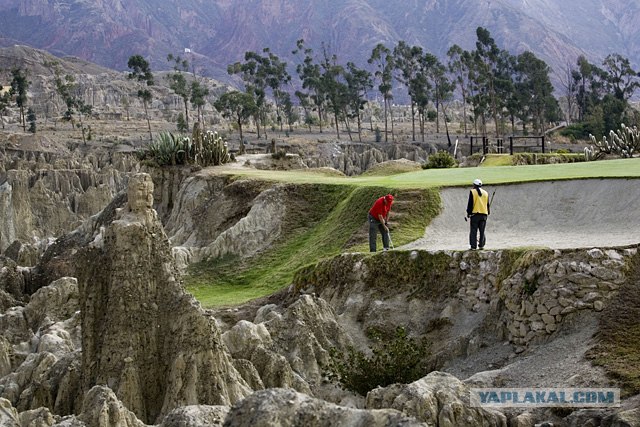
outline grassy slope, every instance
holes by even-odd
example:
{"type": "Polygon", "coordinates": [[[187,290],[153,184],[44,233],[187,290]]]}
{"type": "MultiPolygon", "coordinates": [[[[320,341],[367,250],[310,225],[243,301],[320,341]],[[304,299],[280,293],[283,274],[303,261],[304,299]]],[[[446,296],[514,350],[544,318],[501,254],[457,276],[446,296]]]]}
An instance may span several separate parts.
{"type": "MultiPolygon", "coordinates": [[[[283,171],[243,170],[242,175],[262,180],[288,182],[289,201],[284,237],[268,251],[248,260],[226,258],[194,265],[185,280],[189,289],[204,306],[232,305],[270,294],[291,283],[295,271],[299,268],[345,251],[367,251],[366,235],[361,233],[368,209],[377,197],[388,192],[395,193],[398,201],[409,200],[392,231],[394,245],[399,246],[421,237],[425,228],[438,213],[440,203],[437,188],[445,186],[466,186],[478,176],[487,184],[602,177],[640,177],[640,159],[632,159],[570,164],[506,167],[463,168],[440,170],[428,170],[383,176],[363,176],[352,178],[300,171],[283,171]]],[[[400,211],[400,202],[393,211],[400,211]]]]}

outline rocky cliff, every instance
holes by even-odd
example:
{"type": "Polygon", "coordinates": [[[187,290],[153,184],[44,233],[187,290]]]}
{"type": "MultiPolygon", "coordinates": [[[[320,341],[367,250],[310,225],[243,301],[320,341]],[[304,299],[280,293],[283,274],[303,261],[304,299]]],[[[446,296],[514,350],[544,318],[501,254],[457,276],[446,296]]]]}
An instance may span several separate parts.
{"type": "Polygon", "coordinates": [[[126,188],[127,173],[138,168],[137,161],[126,155],[91,156],[83,159],[73,156],[42,152],[8,151],[0,170],[0,217],[0,251],[4,251],[16,240],[39,247],[41,253],[48,243],[48,239],[55,236],[60,236],[81,225],[82,221],[102,210],[118,192],[126,188]]]}
{"type": "MultiPolygon", "coordinates": [[[[289,425],[483,425],[527,425],[546,420],[557,424],[632,425],[638,414],[631,399],[622,408],[590,412],[501,413],[468,406],[468,387],[527,386],[615,386],[604,369],[593,365],[587,357],[600,321],[620,301],[619,292],[637,289],[639,252],[637,246],[564,250],[446,251],[394,251],[378,254],[343,254],[300,270],[291,286],[268,298],[242,307],[206,311],[183,289],[167,235],[152,204],[167,197],[165,190],[154,191],[151,175],[137,174],[127,178],[127,191],[119,193],[103,211],[85,220],[79,228],[57,240],[34,269],[21,268],[11,259],[3,259],[0,282],[0,425],[91,426],[267,425],[278,419],[289,425]],[[424,337],[432,344],[425,358],[438,370],[409,384],[387,385],[360,397],[329,380],[327,371],[331,352],[345,353],[351,347],[368,353],[373,346],[371,330],[387,336],[400,325],[413,337],[424,337]],[[32,286],[36,275],[40,283],[52,279],[44,286],[32,286]]],[[[251,212],[270,212],[271,206],[291,202],[277,185],[198,174],[181,183],[182,175],[164,175],[165,186],[179,188],[174,204],[163,204],[172,239],[198,247],[235,248],[223,243],[226,229],[242,241],[252,229],[251,212]],[[198,205],[213,205],[198,212],[198,205]]],[[[264,230],[278,231],[276,220],[264,230]]],[[[617,329],[608,319],[608,335],[617,329]]],[[[625,319],[625,327],[634,328],[633,319],[625,319]]]]}

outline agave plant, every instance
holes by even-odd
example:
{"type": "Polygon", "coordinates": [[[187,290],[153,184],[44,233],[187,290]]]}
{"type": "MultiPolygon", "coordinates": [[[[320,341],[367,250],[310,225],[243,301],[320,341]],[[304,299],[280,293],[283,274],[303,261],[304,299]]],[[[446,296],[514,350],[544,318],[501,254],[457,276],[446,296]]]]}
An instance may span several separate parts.
{"type": "Polygon", "coordinates": [[[156,139],[147,146],[147,150],[151,156],[159,166],[184,164],[188,161],[191,149],[191,144],[188,137],[177,136],[169,132],[162,132],[157,135],[156,139]]]}
{"type": "Polygon", "coordinates": [[[194,131],[191,138],[180,135],[175,135],[170,132],[163,132],[159,133],[154,141],[147,146],[146,151],[155,161],[159,166],[172,165],[179,165],[195,163],[201,166],[207,166],[224,164],[230,161],[230,156],[226,141],[216,132],[207,131],[203,132],[199,126],[194,126],[194,131]]]}

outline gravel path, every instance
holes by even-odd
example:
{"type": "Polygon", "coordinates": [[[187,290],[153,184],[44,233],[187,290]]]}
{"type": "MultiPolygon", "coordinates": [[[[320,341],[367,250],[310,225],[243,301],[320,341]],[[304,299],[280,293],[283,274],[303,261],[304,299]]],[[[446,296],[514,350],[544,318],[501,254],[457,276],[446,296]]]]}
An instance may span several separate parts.
{"type": "MultiPolygon", "coordinates": [[[[640,243],[640,179],[589,179],[585,180],[555,181],[493,186],[486,182],[483,188],[491,194],[496,191],[486,229],[487,243],[485,249],[499,249],[528,246],[554,248],[552,249],[622,246],[640,243]]],[[[461,250],[468,249],[469,223],[464,221],[469,188],[446,188],[441,190],[443,211],[426,229],[423,237],[398,249],[461,250]]]]}

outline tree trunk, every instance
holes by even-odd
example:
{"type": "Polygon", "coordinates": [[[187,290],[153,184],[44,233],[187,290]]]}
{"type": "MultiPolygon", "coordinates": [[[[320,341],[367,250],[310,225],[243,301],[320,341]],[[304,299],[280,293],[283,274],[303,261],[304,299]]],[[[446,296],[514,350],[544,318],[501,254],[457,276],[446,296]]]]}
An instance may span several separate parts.
{"type": "Polygon", "coordinates": [[[153,142],[151,129],[149,116],[148,113],[147,102],[145,101],[143,102],[145,113],[146,118],[148,125],[148,129],[150,138],[150,142],[153,142]]]}
{"type": "Polygon", "coordinates": [[[415,104],[412,100],[411,102],[411,107],[412,125],[412,141],[416,142],[415,133],[415,104]]]}
{"type": "Polygon", "coordinates": [[[188,104],[186,99],[184,99],[185,113],[185,118],[186,128],[189,129],[189,119],[188,108],[188,104]]]}
{"type": "Polygon", "coordinates": [[[385,127],[385,142],[388,142],[388,113],[387,109],[388,105],[386,97],[384,100],[384,107],[385,127]]]}
{"type": "Polygon", "coordinates": [[[389,107],[389,109],[391,125],[391,130],[392,142],[396,142],[395,141],[394,124],[392,108],[390,104],[389,107]]]}

